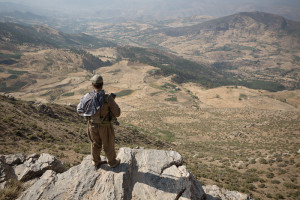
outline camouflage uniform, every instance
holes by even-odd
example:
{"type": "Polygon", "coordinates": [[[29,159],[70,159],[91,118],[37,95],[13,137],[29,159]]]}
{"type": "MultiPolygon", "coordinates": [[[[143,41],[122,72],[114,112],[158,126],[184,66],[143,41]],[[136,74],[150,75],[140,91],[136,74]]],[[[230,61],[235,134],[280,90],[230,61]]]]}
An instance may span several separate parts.
{"type": "Polygon", "coordinates": [[[111,122],[112,116],[119,117],[121,112],[119,107],[112,96],[104,95],[104,104],[102,108],[95,114],[88,118],[88,135],[91,142],[91,151],[93,162],[96,167],[101,161],[100,155],[101,151],[102,145],[110,166],[113,166],[117,164],[115,149],[115,134],[113,126],[111,122]]]}

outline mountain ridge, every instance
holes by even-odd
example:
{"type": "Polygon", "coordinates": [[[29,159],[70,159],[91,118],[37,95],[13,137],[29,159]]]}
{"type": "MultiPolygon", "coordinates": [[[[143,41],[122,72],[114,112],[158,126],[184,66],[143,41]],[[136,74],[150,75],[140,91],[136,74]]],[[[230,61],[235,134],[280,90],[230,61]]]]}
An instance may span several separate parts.
{"type": "Polygon", "coordinates": [[[172,28],[168,29],[165,33],[173,36],[170,32],[177,29],[180,33],[175,36],[181,36],[185,34],[198,34],[197,29],[204,30],[226,31],[230,28],[235,28],[234,24],[242,22],[240,17],[249,17],[259,23],[266,25],[266,28],[275,31],[281,31],[283,30],[289,33],[289,32],[296,33],[300,37],[300,22],[289,20],[281,16],[268,13],[261,12],[255,11],[257,12],[242,12],[228,16],[210,20],[199,24],[187,27],[176,28],[172,29],[172,28]]]}
{"type": "MultiPolygon", "coordinates": [[[[9,43],[22,44],[42,45],[54,48],[82,48],[93,49],[108,47],[116,48],[117,54],[124,58],[129,59],[135,62],[139,62],[149,64],[158,67],[163,71],[165,75],[175,74],[178,76],[173,79],[178,83],[190,81],[198,82],[204,86],[210,88],[225,85],[241,85],[257,89],[266,89],[270,91],[277,91],[286,89],[297,89],[300,85],[293,79],[295,75],[294,71],[287,71],[286,75],[293,76],[289,79],[285,80],[285,82],[290,81],[282,85],[280,81],[284,79],[279,76],[279,80],[273,80],[265,76],[263,79],[259,77],[251,77],[251,74],[245,76],[240,74],[237,67],[220,63],[211,65],[210,63],[191,60],[170,54],[171,53],[159,53],[159,50],[154,50],[135,47],[116,47],[117,45],[109,41],[100,39],[84,34],[66,34],[46,26],[36,26],[30,27],[9,23],[1,23],[2,28],[0,32],[0,36],[3,43],[8,45],[9,43]],[[189,70],[183,69],[188,68],[189,70]]],[[[212,52],[225,51],[235,51],[235,46],[231,47],[226,46],[222,47],[215,47],[207,50],[212,52]]],[[[256,54],[256,49],[237,45],[238,48],[243,48],[247,51],[251,51],[256,54]]],[[[260,62],[256,60],[252,62],[255,65],[260,64],[260,62]]],[[[193,47],[186,45],[187,46],[179,51],[193,47]]],[[[192,54],[198,53],[193,50],[192,54]]],[[[193,45],[198,45],[195,41],[193,45]]],[[[90,67],[90,69],[94,69],[96,67],[90,67]]],[[[99,62],[94,62],[94,65],[99,62]]],[[[175,30],[182,30],[179,28],[175,30]]],[[[242,60],[241,62],[247,63],[242,60]]],[[[292,43],[296,45],[298,43],[292,43]]]]}
{"type": "Polygon", "coordinates": [[[87,48],[96,47],[108,47],[115,46],[115,44],[109,41],[99,39],[89,35],[85,34],[67,34],[56,30],[48,26],[26,26],[18,24],[12,23],[0,23],[1,28],[0,33],[0,37],[3,42],[7,41],[18,44],[22,44],[26,43],[38,45],[42,45],[56,47],[72,48],[73,47],[80,47],[82,46],[87,48]]]}

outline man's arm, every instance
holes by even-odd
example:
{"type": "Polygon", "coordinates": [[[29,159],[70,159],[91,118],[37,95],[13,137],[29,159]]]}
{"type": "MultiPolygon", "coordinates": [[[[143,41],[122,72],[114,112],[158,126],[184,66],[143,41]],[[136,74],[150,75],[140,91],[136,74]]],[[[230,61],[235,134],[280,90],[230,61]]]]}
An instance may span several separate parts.
{"type": "Polygon", "coordinates": [[[112,113],[114,117],[119,117],[121,113],[121,111],[118,105],[115,101],[113,97],[111,96],[109,96],[108,101],[109,108],[111,113],[112,113]]]}

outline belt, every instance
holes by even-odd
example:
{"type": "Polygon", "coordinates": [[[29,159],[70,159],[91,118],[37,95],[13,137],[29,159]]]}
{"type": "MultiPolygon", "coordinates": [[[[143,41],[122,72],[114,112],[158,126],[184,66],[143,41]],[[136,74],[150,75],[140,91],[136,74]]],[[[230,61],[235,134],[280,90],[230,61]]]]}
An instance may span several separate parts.
{"type": "Polygon", "coordinates": [[[89,121],[88,120],[89,124],[94,124],[103,126],[107,126],[111,125],[111,121],[107,121],[97,122],[93,122],[89,121]]]}

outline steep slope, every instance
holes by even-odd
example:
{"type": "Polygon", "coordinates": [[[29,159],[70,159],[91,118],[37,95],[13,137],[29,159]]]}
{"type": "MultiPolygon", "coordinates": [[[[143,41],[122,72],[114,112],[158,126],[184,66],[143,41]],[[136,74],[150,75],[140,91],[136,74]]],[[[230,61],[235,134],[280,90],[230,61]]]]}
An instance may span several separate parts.
{"type": "Polygon", "coordinates": [[[29,26],[25,26],[13,23],[0,23],[0,41],[5,42],[9,42],[15,44],[43,45],[43,46],[60,48],[83,47],[89,48],[94,47],[94,48],[103,47],[107,47],[116,46],[111,42],[103,40],[84,34],[79,34],[75,35],[67,34],[60,32],[50,27],[46,26],[35,26],[31,27],[29,26]]]}
{"type": "MultiPolygon", "coordinates": [[[[1,95],[0,96],[0,126],[1,130],[0,135],[0,154],[5,154],[22,152],[25,154],[47,152],[55,155],[63,161],[67,167],[77,164],[85,154],[89,154],[90,150],[90,146],[86,132],[86,121],[77,115],[75,106],[69,105],[48,105],[37,102],[29,102],[17,100],[10,96],[1,95]]],[[[141,146],[159,149],[162,148],[169,148],[170,144],[159,141],[140,132],[136,129],[132,127],[116,127],[116,139],[117,147],[121,147],[118,145],[127,145],[131,147],[141,146]]]]}
{"type": "Polygon", "coordinates": [[[115,45],[111,42],[102,40],[83,34],[73,35],[63,33],[49,27],[41,26],[36,26],[32,27],[9,23],[0,23],[0,92],[15,92],[23,88],[31,86],[41,81],[45,81],[46,83],[50,80],[54,82],[58,82],[64,79],[71,74],[82,73],[83,76],[90,73],[94,70],[104,66],[110,66],[113,61],[106,58],[101,58],[98,56],[94,56],[85,50],[92,47],[101,47],[105,48],[115,45]]]}

